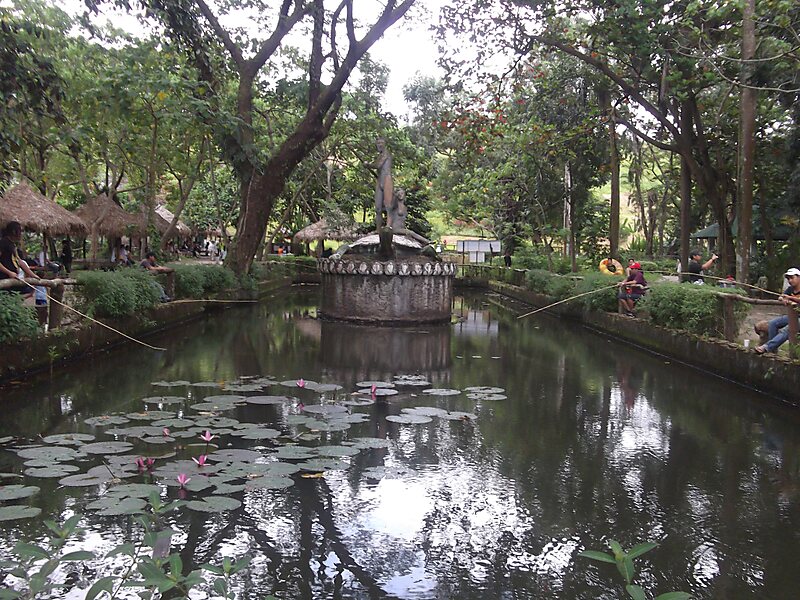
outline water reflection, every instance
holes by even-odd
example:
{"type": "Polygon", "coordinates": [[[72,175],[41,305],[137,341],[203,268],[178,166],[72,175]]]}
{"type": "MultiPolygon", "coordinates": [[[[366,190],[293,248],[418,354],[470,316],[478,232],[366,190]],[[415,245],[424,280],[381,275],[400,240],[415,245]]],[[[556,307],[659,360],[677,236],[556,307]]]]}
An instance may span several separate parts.
{"type": "MultiPolygon", "coordinates": [[[[124,346],[70,371],[2,392],[5,410],[0,436],[92,430],[82,420],[97,414],[141,409],[141,398],[154,394],[154,380],[229,381],[241,375],[273,375],[279,379],[303,378],[341,383],[349,393],[357,380],[390,378],[399,373],[424,375],[437,386],[497,385],[506,389],[506,401],[474,401],[462,396],[430,397],[413,388],[376,406],[352,409],[369,417],[346,432],[323,433],[321,443],[336,443],[363,435],[387,439],[389,447],[364,451],[353,457],[348,470],[331,472],[323,479],[301,479],[286,490],[255,490],[238,493],[242,508],[217,515],[181,513],[171,521],[186,566],[251,553],[255,562],[239,585],[241,597],[258,599],[270,593],[289,598],[617,598],[620,590],[613,569],[598,569],[575,557],[579,549],[598,548],[611,536],[627,546],[649,538],[662,544],[642,565],[641,583],[656,593],[682,588],[701,598],[784,598],[794,594],[800,506],[800,437],[796,416],[777,407],[764,408],[762,397],[548,317],[516,321],[513,303],[496,296],[470,296],[456,300],[459,322],[450,327],[401,330],[356,327],[317,320],[314,294],[286,294],[272,304],[228,311],[165,335],[158,343],[169,348],[161,354],[124,346]],[[433,406],[476,413],[476,422],[435,420],[424,425],[401,425],[384,419],[408,406],[433,406]]],[[[73,511],[83,513],[96,490],[60,489],[54,480],[35,480],[43,490],[35,500],[46,518],[62,519],[73,511]]],[[[130,536],[135,526],[129,518],[88,518],[84,542],[103,552],[130,536]]],[[[243,407],[230,416],[289,430],[287,418],[299,409],[288,405],[243,407]]],[[[0,555],[19,539],[40,539],[44,532],[39,522],[4,524],[0,555]]],[[[20,470],[19,461],[8,452],[1,452],[0,471],[20,470]]],[[[193,401],[215,392],[189,387],[193,401]]]]}

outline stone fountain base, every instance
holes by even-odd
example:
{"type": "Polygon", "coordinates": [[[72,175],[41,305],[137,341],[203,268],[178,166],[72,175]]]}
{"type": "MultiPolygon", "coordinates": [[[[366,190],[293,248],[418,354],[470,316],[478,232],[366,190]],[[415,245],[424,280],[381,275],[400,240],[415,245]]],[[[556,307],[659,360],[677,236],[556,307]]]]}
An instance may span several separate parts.
{"type": "Polygon", "coordinates": [[[452,294],[456,265],[451,263],[435,262],[423,257],[411,257],[382,261],[370,256],[346,254],[340,258],[318,259],[318,269],[322,275],[322,299],[321,312],[324,317],[362,323],[407,324],[450,322],[452,294]]]}

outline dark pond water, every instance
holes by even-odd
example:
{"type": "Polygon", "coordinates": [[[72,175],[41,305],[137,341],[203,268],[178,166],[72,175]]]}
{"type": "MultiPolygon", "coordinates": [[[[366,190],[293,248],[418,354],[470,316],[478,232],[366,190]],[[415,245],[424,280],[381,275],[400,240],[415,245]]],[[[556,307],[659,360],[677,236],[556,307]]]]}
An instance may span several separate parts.
{"type": "MultiPolygon", "coordinates": [[[[235,391],[243,376],[274,376],[276,382],[299,379],[342,384],[343,391],[323,393],[326,405],[350,398],[359,381],[390,381],[401,375],[424,377],[434,388],[500,387],[499,399],[425,395],[422,386],[396,385],[399,394],[348,410],[366,415],[344,431],[309,432],[295,400],[259,406],[240,402],[222,416],[280,431],[282,438],[251,441],[223,432],[220,447],[252,448],[269,460],[275,446],[291,440],[307,447],[338,446],[358,438],[380,438],[386,447],[363,448],[320,479],[292,475],[293,486],[282,489],[248,489],[227,494],[243,503],[239,508],[217,514],[180,510],[169,522],[178,532],[173,541],[187,565],[250,554],[255,561],[238,584],[240,598],[262,598],[271,592],[282,598],[621,598],[624,593],[613,565],[598,566],[575,555],[585,548],[601,549],[611,537],[627,547],[651,539],[661,545],[639,562],[637,581],[654,594],[683,589],[700,598],[796,598],[800,542],[800,431],[796,416],[776,403],[728,383],[548,317],[514,321],[521,307],[494,295],[457,298],[458,324],[440,328],[385,330],[316,321],[316,293],[298,291],[261,305],[224,311],[155,339],[169,349],[162,353],[126,346],[50,377],[39,377],[25,385],[2,389],[3,413],[0,434],[19,437],[0,451],[0,471],[21,473],[26,467],[8,447],[21,445],[19,438],[70,432],[94,434],[98,441],[129,439],[83,421],[93,416],[143,411],[145,396],[178,395],[187,400],[161,408],[197,420],[204,416],[188,407],[211,395],[287,395],[318,404],[321,393],[259,381],[260,391],[235,391]],[[415,406],[473,413],[476,418],[450,420],[435,415],[429,423],[405,424],[385,420],[415,406]],[[153,386],[152,381],[216,382],[217,387],[153,386]]],[[[88,506],[114,486],[106,482],[86,487],[60,487],[57,479],[27,477],[2,483],[24,483],[42,488],[28,503],[43,510],[39,519],[0,522],[0,556],[19,539],[37,540],[44,535],[43,521],[83,513],[86,530],[73,544],[103,553],[136,531],[131,516],[100,516],[88,506]]],[[[177,449],[179,459],[200,453],[189,437],[164,444],[136,444],[118,463],[177,449]]],[[[123,568],[118,560],[76,568],[84,579],[123,568]]],[[[91,454],[70,462],[84,471],[99,459],[91,454]]],[[[62,597],[83,598],[78,588],[64,591],[62,597]]],[[[175,485],[162,488],[165,496],[177,497],[175,485]]],[[[135,475],[124,482],[145,482],[147,476],[135,475]]],[[[187,498],[202,498],[206,492],[190,492],[187,498]]],[[[122,427],[152,424],[134,420],[122,427]]],[[[237,431],[225,423],[216,430],[237,431]]]]}

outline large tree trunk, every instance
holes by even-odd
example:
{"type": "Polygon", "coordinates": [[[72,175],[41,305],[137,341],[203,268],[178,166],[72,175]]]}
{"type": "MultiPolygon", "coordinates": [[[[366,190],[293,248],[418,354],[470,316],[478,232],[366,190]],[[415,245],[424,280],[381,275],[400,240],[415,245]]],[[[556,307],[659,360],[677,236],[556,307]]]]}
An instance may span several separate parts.
{"type": "Polygon", "coordinates": [[[754,22],[755,8],[755,0],[745,0],[743,9],[742,40],[742,84],[740,113],[741,117],[741,142],[738,205],[738,232],[736,261],[737,265],[736,274],[739,281],[747,283],[749,277],[750,251],[752,240],[753,171],[755,148],[756,92],[750,85],[751,75],[753,70],[751,60],[754,56],[756,43],[754,22]]]}
{"type": "Polygon", "coordinates": [[[615,258],[619,258],[620,230],[620,166],[616,128],[616,121],[613,116],[613,109],[611,109],[608,126],[609,131],[611,185],[610,214],[610,229],[609,233],[610,251],[610,255],[615,258]]]}

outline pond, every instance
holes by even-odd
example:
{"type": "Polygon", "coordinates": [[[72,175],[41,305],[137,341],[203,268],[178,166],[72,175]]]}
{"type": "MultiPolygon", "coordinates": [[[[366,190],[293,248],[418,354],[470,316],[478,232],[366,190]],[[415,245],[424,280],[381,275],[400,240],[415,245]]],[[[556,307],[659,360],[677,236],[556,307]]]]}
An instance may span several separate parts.
{"type": "MultiPolygon", "coordinates": [[[[795,595],[800,538],[800,431],[796,415],[776,402],[703,372],[649,354],[549,316],[514,320],[524,307],[497,295],[468,295],[455,299],[453,326],[385,330],[316,320],[318,297],[313,289],[287,292],[265,303],[223,311],[147,341],[167,347],[164,353],[126,345],[51,375],[1,389],[4,413],[0,433],[0,472],[27,475],[0,480],[0,484],[39,487],[31,497],[0,502],[42,509],[38,517],[0,522],[0,558],[19,540],[40,541],[46,532],[43,522],[82,514],[82,530],[69,545],[102,554],[139,534],[133,515],[145,503],[129,484],[155,484],[163,498],[183,498],[191,504],[165,516],[186,569],[248,554],[254,561],[234,582],[238,598],[491,598],[621,598],[625,593],[615,568],[576,556],[583,549],[605,549],[610,538],[627,547],[652,539],[660,546],[637,561],[637,582],[654,595],[680,589],[701,598],[787,598],[795,595]],[[157,457],[150,469],[135,466],[139,457],[157,457]],[[182,472],[194,480],[182,491],[175,477],[182,472]],[[208,453],[210,464],[199,468],[190,459],[208,453]],[[216,437],[209,443],[199,438],[208,429],[216,437]],[[85,433],[85,439],[50,436],[85,433]]],[[[82,599],[88,581],[125,570],[123,556],[101,561],[67,564],[54,575],[69,585],[51,596],[82,599]]]]}

